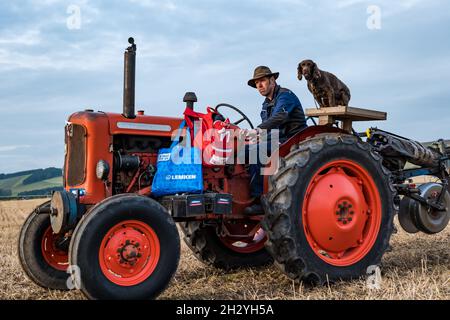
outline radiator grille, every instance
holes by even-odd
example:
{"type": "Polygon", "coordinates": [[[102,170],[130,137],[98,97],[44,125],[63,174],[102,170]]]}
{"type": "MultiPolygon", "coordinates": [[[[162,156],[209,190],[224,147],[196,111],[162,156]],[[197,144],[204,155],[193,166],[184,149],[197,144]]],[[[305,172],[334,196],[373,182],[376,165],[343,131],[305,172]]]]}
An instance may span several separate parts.
{"type": "Polygon", "coordinates": [[[76,186],[81,184],[85,181],[86,171],[86,131],[84,127],[80,125],[74,124],[69,124],[67,127],[67,132],[66,132],[68,144],[67,145],[68,149],[66,167],[67,165],[67,182],[68,186],[76,186]]]}

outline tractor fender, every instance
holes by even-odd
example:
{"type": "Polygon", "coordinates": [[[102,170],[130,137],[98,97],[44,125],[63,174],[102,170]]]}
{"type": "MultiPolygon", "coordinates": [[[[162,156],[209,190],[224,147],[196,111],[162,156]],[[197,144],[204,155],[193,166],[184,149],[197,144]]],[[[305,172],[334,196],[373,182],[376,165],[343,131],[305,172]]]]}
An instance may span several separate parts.
{"type": "Polygon", "coordinates": [[[289,154],[290,150],[292,146],[297,144],[300,142],[305,140],[318,134],[327,133],[347,133],[347,132],[337,127],[333,127],[326,125],[316,125],[314,126],[310,126],[299,132],[290,138],[279,147],[278,152],[274,152],[269,159],[267,166],[270,169],[266,169],[266,175],[265,173],[264,178],[263,193],[266,194],[268,190],[268,179],[271,174],[267,170],[272,170],[271,167],[273,163],[278,163],[276,157],[282,158],[289,154]]]}

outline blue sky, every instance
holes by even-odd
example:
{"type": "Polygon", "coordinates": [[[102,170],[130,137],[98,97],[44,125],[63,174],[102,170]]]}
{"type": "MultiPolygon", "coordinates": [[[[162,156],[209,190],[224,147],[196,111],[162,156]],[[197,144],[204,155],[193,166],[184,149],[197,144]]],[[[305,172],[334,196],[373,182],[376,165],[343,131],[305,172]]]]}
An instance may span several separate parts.
{"type": "Polygon", "coordinates": [[[360,131],[372,125],[421,141],[450,137],[450,2],[434,0],[374,1],[351,0],[333,1],[279,0],[275,1],[255,0],[206,1],[202,0],[113,0],[103,1],[81,0],[18,0],[0,2],[0,173],[52,166],[61,167],[63,162],[65,121],[72,112],[88,108],[105,111],[122,112],[123,53],[129,36],[134,36],[138,45],[137,108],[146,110],[146,114],[180,116],[184,109],[182,99],[185,91],[195,91],[199,99],[197,111],[224,102],[239,106],[257,124],[262,98],[246,84],[256,66],[267,65],[280,73],[279,84],[292,90],[298,95],[304,107],[311,107],[315,104],[303,81],[296,80],[296,67],[299,61],[308,58],[315,60],[321,69],[333,72],[349,86],[352,92],[351,106],[388,111],[388,121],[376,123],[360,123],[355,126],[360,131]],[[369,29],[366,24],[372,13],[367,11],[372,4],[379,8],[381,29],[369,29]],[[68,28],[67,19],[73,18],[73,5],[81,10],[80,29],[68,28]]]}

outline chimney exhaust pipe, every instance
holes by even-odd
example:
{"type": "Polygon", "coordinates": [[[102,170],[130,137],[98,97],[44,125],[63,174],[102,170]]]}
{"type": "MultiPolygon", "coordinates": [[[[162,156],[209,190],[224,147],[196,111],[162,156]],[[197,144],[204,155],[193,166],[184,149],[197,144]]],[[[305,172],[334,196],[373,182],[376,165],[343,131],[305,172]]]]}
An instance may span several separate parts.
{"type": "Polygon", "coordinates": [[[127,48],[124,54],[124,83],[123,106],[123,116],[129,119],[132,119],[136,117],[135,112],[135,86],[136,56],[136,52],[137,48],[133,38],[131,36],[128,40],[131,46],[127,48]]]}

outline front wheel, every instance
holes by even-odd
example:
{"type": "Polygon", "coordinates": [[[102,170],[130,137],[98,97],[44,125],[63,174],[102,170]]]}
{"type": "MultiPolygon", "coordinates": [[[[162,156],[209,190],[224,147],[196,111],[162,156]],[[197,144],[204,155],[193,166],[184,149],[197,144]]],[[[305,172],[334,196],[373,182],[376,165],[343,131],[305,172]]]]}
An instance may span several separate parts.
{"type": "Polygon", "coordinates": [[[76,266],[73,276],[74,283],[79,285],[83,293],[90,299],[154,299],[167,287],[177,268],[180,256],[180,247],[178,231],[173,220],[159,203],[149,198],[133,195],[119,195],[107,199],[96,206],[82,219],[75,231],[71,244],[70,257],[71,265],[76,266]]]}
{"type": "MultiPolygon", "coordinates": [[[[69,275],[66,271],[68,267],[68,254],[67,249],[62,246],[63,241],[62,237],[53,233],[50,222],[50,218],[48,214],[40,214],[34,211],[28,216],[21,229],[18,244],[18,248],[19,260],[22,268],[30,279],[41,287],[60,290],[68,290],[67,282],[69,275]]],[[[47,202],[38,207],[43,208],[49,207],[50,202],[47,202]]]]}
{"type": "Polygon", "coordinates": [[[389,244],[390,237],[393,231],[394,201],[395,191],[390,182],[390,173],[382,166],[381,157],[374,153],[369,145],[352,136],[343,134],[322,134],[302,142],[292,147],[290,152],[281,162],[280,168],[269,181],[269,191],[263,201],[267,213],[263,224],[269,236],[268,248],[283,271],[292,279],[318,283],[335,280],[356,278],[366,274],[370,271],[369,267],[378,265],[389,244]]]}

